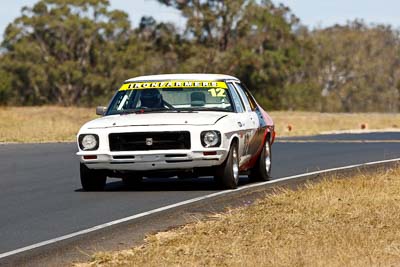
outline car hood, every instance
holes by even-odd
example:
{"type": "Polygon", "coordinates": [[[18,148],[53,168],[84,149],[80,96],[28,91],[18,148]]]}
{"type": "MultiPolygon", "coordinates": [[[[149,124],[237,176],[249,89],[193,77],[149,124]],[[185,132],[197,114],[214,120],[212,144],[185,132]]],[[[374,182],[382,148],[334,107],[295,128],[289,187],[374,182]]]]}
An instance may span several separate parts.
{"type": "Polygon", "coordinates": [[[84,126],[89,129],[106,128],[118,127],[139,126],[169,125],[212,125],[224,117],[229,116],[225,113],[217,112],[197,112],[185,113],[152,113],[136,114],[114,115],[106,116],[89,122],[84,126]]]}

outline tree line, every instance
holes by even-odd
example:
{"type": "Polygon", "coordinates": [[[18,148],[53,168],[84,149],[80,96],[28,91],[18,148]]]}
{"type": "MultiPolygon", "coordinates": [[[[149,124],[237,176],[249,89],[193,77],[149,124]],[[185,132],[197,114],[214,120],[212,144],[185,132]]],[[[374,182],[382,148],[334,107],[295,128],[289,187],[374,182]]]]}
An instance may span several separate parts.
{"type": "Polygon", "coordinates": [[[124,79],[140,75],[167,73],[222,73],[236,76],[245,82],[265,108],[280,110],[309,110],[327,112],[398,112],[400,108],[400,40],[398,31],[386,25],[369,25],[360,20],[326,28],[309,30],[286,6],[267,0],[158,0],[161,4],[176,8],[186,20],[185,28],[179,31],[173,23],[158,22],[151,17],[143,17],[137,27],[132,27],[127,14],[120,10],[111,10],[108,0],[41,0],[31,7],[24,7],[19,17],[9,24],[4,33],[0,51],[0,105],[32,105],[55,104],[68,106],[105,104],[124,79]]]}

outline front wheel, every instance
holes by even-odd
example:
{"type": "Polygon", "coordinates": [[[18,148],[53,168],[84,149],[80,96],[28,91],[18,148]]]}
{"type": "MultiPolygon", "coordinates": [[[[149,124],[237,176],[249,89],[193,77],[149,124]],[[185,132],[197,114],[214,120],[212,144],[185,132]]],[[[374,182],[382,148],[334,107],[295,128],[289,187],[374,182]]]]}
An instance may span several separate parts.
{"type": "Polygon", "coordinates": [[[272,159],[272,154],[271,145],[268,139],[266,141],[261,152],[256,164],[250,171],[250,173],[249,177],[251,181],[267,181],[271,179],[272,159]]]}
{"type": "Polygon", "coordinates": [[[239,181],[239,166],[238,147],[236,143],[232,143],[228,156],[224,163],[217,167],[215,178],[218,183],[225,189],[233,189],[237,188],[239,181]]]}
{"type": "Polygon", "coordinates": [[[80,164],[80,175],[82,187],[85,191],[103,191],[106,183],[107,174],[102,170],[95,170],[87,168],[85,164],[81,163],[80,164]]]}

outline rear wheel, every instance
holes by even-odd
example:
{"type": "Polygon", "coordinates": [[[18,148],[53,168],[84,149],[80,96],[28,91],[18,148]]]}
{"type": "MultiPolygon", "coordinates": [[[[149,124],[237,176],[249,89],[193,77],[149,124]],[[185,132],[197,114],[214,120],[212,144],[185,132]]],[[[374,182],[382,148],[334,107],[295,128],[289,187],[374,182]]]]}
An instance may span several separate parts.
{"type": "Polygon", "coordinates": [[[225,189],[233,189],[237,188],[239,181],[239,166],[238,147],[236,143],[232,143],[228,156],[224,163],[217,167],[215,178],[218,183],[225,189]]]}
{"type": "Polygon", "coordinates": [[[103,191],[106,183],[106,180],[107,176],[105,171],[101,170],[95,170],[87,168],[85,164],[81,163],[80,164],[80,175],[82,187],[85,191],[103,191]]]}
{"type": "Polygon", "coordinates": [[[271,145],[269,141],[270,140],[267,140],[264,145],[256,164],[250,171],[250,173],[249,177],[251,181],[267,181],[271,179],[272,159],[272,154],[271,145]]]}

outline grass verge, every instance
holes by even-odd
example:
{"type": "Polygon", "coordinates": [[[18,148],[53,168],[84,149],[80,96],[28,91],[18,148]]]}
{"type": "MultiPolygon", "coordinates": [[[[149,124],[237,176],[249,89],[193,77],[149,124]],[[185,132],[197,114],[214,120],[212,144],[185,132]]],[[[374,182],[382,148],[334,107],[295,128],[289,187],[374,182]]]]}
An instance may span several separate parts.
{"type": "Polygon", "coordinates": [[[0,108],[0,142],[16,142],[20,143],[35,142],[56,142],[75,141],[75,136],[81,126],[86,122],[96,117],[95,112],[93,108],[60,107],[48,106],[42,107],[4,107],[0,108]]]}
{"type": "MultiPolygon", "coordinates": [[[[97,117],[94,108],[85,108],[45,106],[43,107],[4,107],[0,108],[0,142],[53,142],[74,141],[76,134],[81,126],[86,122],[97,117]]],[[[381,129],[399,127],[400,114],[381,114],[377,113],[359,114],[325,114],[313,112],[269,112],[274,120],[278,136],[313,135],[324,131],[354,129],[359,129],[361,124],[367,124],[370,129],[381,129]],[[291,126],[291,131],[287,130],[289,125],[291,126]]]]}
{"type": "Polygon", "coordinates": [[[148,236],[143,245],[127,250],[116,252],[95,254],[91,262],[75,264],[80,267],[87,266],[396,266],[400,264],[400,167],[374,173],[360,173],[349,179],[338,179],[330,177],[319,183],[306,185],[304,189],[295,191],[280,190],[249,206],[232,210],[224,214],[214,215],[210,220],[193,223],[177,229],[148,236]]]}
{"type": "Polygon", "coordinates": [[[278,136],[292,136],[315,135],[327,131],[350,130],[360,130],[362,123],[368,129],[383,129],[396,128],[400,130],[400,114],[366,113],[328,113],[306,112],[271,112],[270,114],[276,125],[276,131],[278,132],[278,136]],[[288,130],[289,126],[291,127],[291,131],[288,130]]]}

